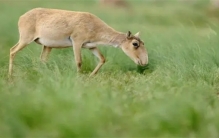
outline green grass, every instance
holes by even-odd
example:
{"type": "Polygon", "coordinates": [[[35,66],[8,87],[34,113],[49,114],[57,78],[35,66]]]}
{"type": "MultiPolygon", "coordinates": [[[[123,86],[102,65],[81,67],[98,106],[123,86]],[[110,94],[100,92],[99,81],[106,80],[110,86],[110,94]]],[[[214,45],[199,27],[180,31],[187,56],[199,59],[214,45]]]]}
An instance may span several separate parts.
{"type": "Polygon", "coordinates": [[[0,1],[0,56],[0,137],[5,138],[16,137],[52,137],[56,138],[65,137],[147,137],[173,138],[178,137],[195,138],[219,138],[219,103],[218,99],[219,83],[219,45],[218,36],[219,30],[217,18],[208,15],[208,7],[204,1],[187,5],[177,2],[165,2],[161,4],[152,2],[129,1],[133,4],[133,14],[129,15],[125,9],[100,8],[94,1],[51,1],[0,1]],[[21,14],[34,7],[45,7],[85,11],[91,12],[100,17],[116,30],[125,32],[129,30],[135,33],[141,30],[141,38],[145,42],[149,55],[149,65],[145,68],[138,67],[119,49],[108,47],[99,47],[107,61],[98,74],[92,78],[88,77],[98,60],[87,50],[83,50],[83,74],[77,74],[72,49],[53,49],[48,62],[44,64],[40,62],[39,57],[42,47],[33,43],[16,55],[14,70],[14,82],[8,82],[7,77],[8,68],[9,50],[18,40],[17,21],[21,14]]]}

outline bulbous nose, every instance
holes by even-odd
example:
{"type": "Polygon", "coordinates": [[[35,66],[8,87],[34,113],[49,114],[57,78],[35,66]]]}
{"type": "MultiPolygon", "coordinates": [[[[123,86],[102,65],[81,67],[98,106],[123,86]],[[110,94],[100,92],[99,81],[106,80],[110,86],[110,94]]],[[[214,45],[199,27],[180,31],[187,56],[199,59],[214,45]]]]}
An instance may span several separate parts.
{"type": "Polygon", "coordinates": [[[143,56],[139,59],[140,61],[139,65],[144,66],[148,64],[148,55],[144,56],[143,56]]]}
{"type": "Polygon", "coordinates": [[[148,63],[148,56],[146,56],[145,61],[144,60],[143,65],[147,65],[148,63]]]}

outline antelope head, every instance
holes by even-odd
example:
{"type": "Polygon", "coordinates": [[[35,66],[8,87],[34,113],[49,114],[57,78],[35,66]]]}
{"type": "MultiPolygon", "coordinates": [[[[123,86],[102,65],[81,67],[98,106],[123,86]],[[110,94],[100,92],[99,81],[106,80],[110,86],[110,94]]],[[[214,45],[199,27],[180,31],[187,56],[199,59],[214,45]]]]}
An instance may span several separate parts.
{"type": "Polygon", "coordinates": [[[148,54],[144,46],[144,42],[141,41],[139,36],[140,34],[139,32],[134,35],[133,36],[129,30],[128,33],[126,35],[126,40],[120,45],[122,46],[120,46],[124,53],[128,56],[137,64],[143,66],[148,64],[148,54]]]}

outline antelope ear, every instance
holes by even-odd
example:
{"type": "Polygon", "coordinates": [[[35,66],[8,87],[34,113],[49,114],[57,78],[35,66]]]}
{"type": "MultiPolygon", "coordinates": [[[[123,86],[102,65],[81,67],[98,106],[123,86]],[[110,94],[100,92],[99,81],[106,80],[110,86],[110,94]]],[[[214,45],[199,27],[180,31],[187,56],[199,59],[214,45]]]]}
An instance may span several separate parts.
{"type": "Polygon", "coordinates": [[[129,30],[126,35],[127,38],[130,38],[131,36],[131,32],[129,30]]]}
{"type": "Polygon", "coordinates": [[[140,32],[137,32],[134,36],[138,38],[140,37],[140,32]]]}

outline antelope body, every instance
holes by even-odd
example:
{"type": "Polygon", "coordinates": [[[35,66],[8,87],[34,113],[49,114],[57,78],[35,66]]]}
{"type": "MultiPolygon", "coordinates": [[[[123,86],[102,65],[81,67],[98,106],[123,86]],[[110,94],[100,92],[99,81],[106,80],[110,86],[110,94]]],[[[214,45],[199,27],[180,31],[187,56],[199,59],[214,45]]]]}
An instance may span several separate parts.
{"type": "Polygon", "coordinates": [[[148,62],[148,57],[146,49],[144,48],[144,44],[139,37],[139,33],[132,35],[131,32],[126,33],[122,33],[115,30],[109,26],[104,22],[96,16],[90,13],[86,12],[81,12],[62,10],[56,9],[36,8],[27,12],[19,18],[18,26],[20,37],[18,43],[10,49],[9,72],[9,76],[13,75],[12,74],[13,66],[13,61],[16,53],[25,47],[29,44],[34,41],[39,44],[43,45],[41,56],[41,60],[45,62],[52,48],[58,48],[73,47],[74,55],[77,66],[77,71],[80,71],[82,62],[81,55],[81,48],[86,48],[90,50],[99,60],[98,64],[91,74],[91,76],[97,73],[98,71],[104,63],[105,59],[96,46],[100,45],[109,45],[119,47],[137,64],[142,65],[146,65],[148,62]]]}

